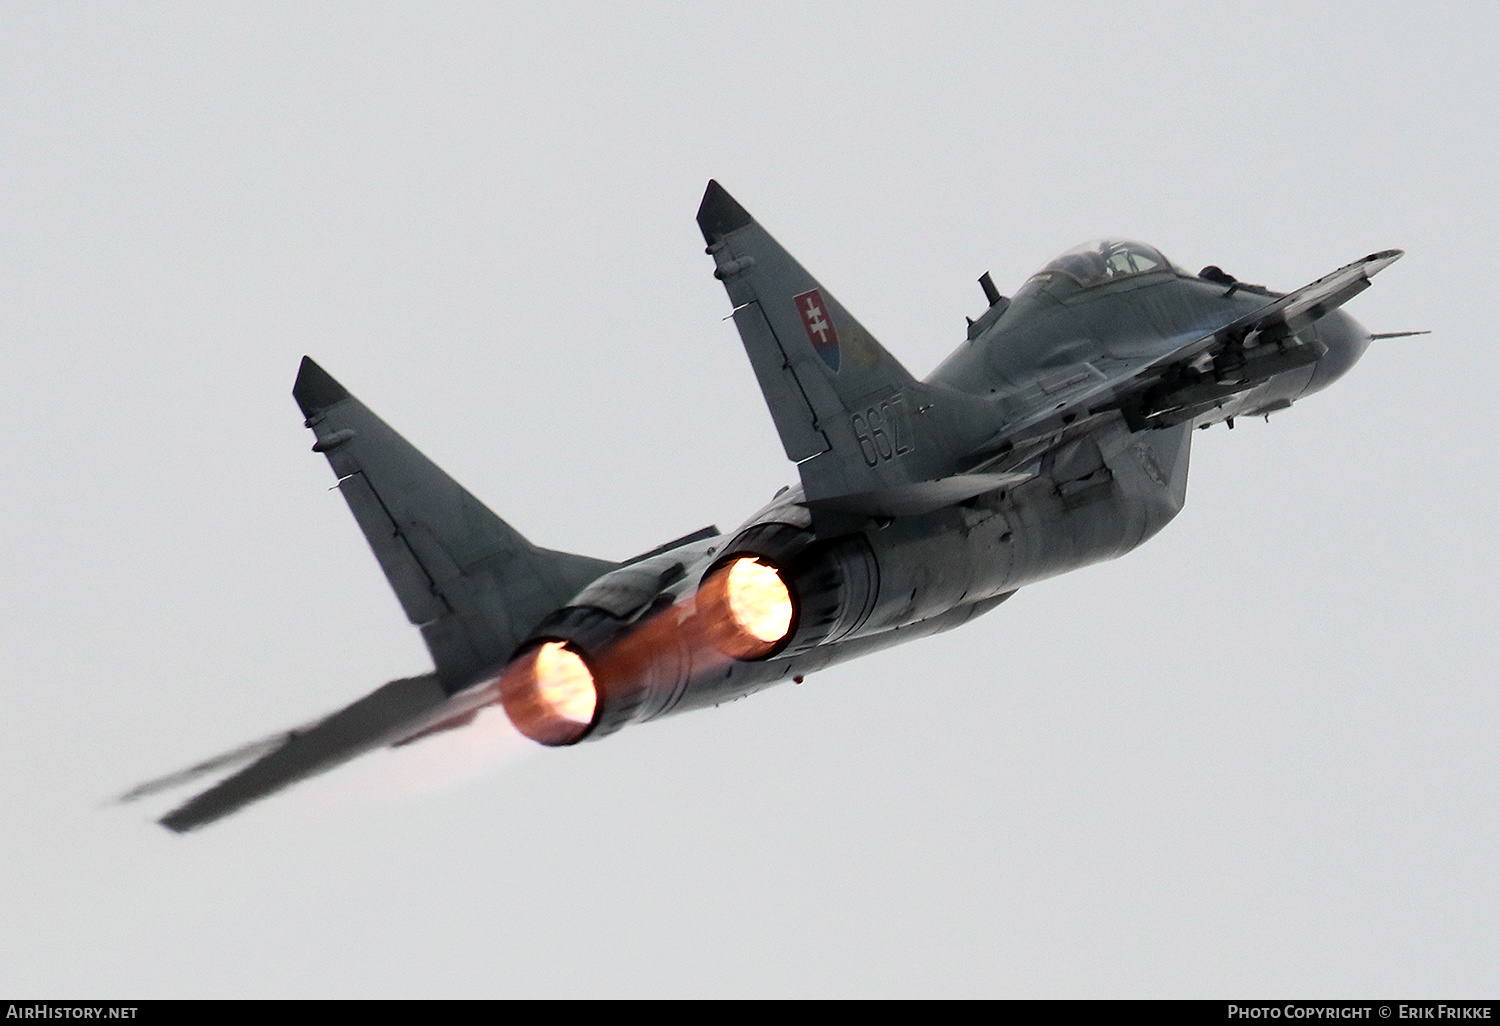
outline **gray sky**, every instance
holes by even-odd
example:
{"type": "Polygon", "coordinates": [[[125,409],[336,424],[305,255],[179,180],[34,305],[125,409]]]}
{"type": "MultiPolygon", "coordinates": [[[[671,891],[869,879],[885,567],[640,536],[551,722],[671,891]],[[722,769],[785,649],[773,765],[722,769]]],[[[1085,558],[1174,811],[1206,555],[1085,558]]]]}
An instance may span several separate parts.
{"type": "Polygon", "coordinates": [[[1497,18],[1492,5],[1079,6],[703,5],[9,5],[0,6],[0,356],[4,362],[0,633],[0,993],[35,996],[985,995],[989,996],[1468,995],[1493,993],[1500,956],[1494,448],[1497,18]],[[729,528],[791,479],[692,220],[706,179],[716,176],[918,375],[959,344],[986,268],[1006,293],[1053,255],[1092,236],[1141,237],[1180,262],[1290,289],[1379,247],[1409,251],[1349,308],[1372,331],[1433,328],[1434,336],[1378,344],[1342,382],[1287,414],[1196,435],[1187,509],[1161,536],[1123,559],[1033,587],[977,623],[720,709],[671,719],[568,751],[522,751],[500,723],[369,759],[188,838],[150,825],[163,808],[102,808],[129,784],[320,714],[427,663],[288,396],[298,357],[307,352],[519,529],[542,544],[619,559],[712,521],[729,528]]]}

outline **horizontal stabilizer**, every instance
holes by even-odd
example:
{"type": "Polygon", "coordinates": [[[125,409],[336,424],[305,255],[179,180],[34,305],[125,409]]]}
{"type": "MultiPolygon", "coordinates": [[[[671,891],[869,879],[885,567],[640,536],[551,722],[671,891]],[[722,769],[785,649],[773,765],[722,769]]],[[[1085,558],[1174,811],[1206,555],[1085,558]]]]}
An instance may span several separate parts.
{"type": "Polygon", "coordinates": [[[887,489],[812,500],[804,500],[800,504],[812,509],[854,515],[878,517],[915,516],[960,503],[980,495],[1029,480],[1032,475],[1025,473],[977,473],[949,477],[944,479],[895,486],[887,489]]]}
{"type": "Polygon", "coordinates": [[[296,731],[282,731],[267,737],[253,741],[179,771],[139,784],[116,799],[121,805],[180,787],[214,773],[225,771],[252,761],[284,745],[296,731]]]}
{"type": "MultiPolygon", "coordinates": [[[[445,692],[434,674],[392,681],[349,706],[308,727],[278,735],[257,744],[275,743],[273,747],[247,766],[163,817],[161,823],[175,832],[185,832],[218,819],[301,780],[317,775],[368,751],[394,743],[442,715],[454,701],[445,692]]],[[[127,797],[135,797],[181,783],[246,751],[248,747],[134,789],[127,797]]]]}

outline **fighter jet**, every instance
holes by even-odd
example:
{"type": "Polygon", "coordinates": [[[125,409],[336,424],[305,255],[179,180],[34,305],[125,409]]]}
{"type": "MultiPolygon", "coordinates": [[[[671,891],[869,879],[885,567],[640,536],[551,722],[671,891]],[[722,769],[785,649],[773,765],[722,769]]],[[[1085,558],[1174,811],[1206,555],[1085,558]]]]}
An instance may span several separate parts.
{"type": "Polygon", "coordinates": [[[1288,294],[1242,282],[1214,266],[1191,274],[1147,244],[1114,239],[1087,243],[1056,257],[1007,298],[983,275],[987,309],[968,324],[966,341],[924,380],[918,380],[721,186],[710,181],[696,217],[783,447],[799,477],[731,533],[708,527],[620,563],[543,548],[529,541],[414,448],[316,363],[304,357],[292,391],[339,488],[411,623],[419,628],[434,661],[433,672],[392,682],[319,721],[273,736],[131,790],[127,800],[239,768],[161,819],[171,831],[189,831],[364,752],[466,725],[485,707],[498,704],[524,736],[549,747],[601,739],[629,725],[718,704],[905,641],[955,628],[998,606],[1025,585],[1127,553],[1160,531],[1183,508],[1193,430],[1285,409],[1347,373],[1375,337],[1341,309],[1402,251],[1374,252],[1288,294]]]}

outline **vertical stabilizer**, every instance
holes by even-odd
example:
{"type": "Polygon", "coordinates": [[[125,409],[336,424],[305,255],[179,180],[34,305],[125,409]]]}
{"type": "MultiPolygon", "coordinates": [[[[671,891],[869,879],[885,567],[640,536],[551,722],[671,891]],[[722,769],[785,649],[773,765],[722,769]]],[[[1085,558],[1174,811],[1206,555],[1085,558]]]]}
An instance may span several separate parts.
{"type": "Polygon", "coordinates": [[[479,674],[506,660],[537,623],[615,563],[535,547],[374,414],[310,358],[304,357],[292,392],[317,438],[313,451],[324,452],[338,479],[338,485],[410,621],[421,628],[444,688],[451,693],[473,682],[479,674]]]}
{"type": "Polygon", "coordinates": [[[999,425],[989,404],[974,396],[918,381],[717,182],[710,181],[696,218],[733,306],[733,316],[788,457],[798,463],[808,500],[886,489],[944,477],[961,470],[961,458],[999,425]]]}

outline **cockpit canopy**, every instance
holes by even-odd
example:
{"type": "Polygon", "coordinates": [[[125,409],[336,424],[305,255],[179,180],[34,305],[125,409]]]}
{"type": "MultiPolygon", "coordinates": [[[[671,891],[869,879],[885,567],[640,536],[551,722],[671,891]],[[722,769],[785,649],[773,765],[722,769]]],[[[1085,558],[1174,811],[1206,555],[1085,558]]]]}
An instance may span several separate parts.
{"type": "Polygon", "coordinates": [[[1171,266],[1166,257],[1153,247],[1142,243],[1116,239],[1106,239],[1085,243],[1062,254],[1050,262],[1030,280],[1042,282],[1064,275],[1082,289],[1127,277],[1154,271],[1170,270],[1171,266]]]}

